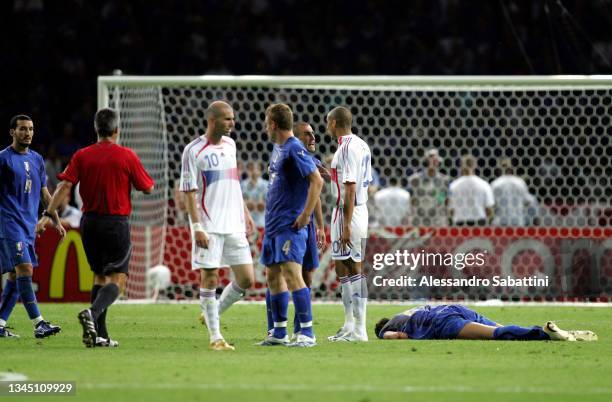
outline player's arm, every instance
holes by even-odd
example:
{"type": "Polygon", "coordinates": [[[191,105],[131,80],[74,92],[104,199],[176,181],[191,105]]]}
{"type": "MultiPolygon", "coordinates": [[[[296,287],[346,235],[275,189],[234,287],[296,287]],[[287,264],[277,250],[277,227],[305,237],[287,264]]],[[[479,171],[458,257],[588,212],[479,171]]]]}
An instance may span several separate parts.
{"type": "Polygon", "coordinates": [[[404,332],[386,331],[383,335],[383,339],[389,340],[400,339],[409,339],[408,335],[404,332]]]}
{"type": "Polygon", "coordinates": [[[317,245],[320,250],[325,246],[326,239],[323,216],[322,207],[320,197],[317,201],[315,208],[315,219],[316,231],[317,245]]]}
{"type": "Polygon", "coordinates": [[[316,169],[305,178],[309,181],[309,188],[307,198],[305,204],[304,209],[293,224],[293,228],[301,228],[309,224],[311,214],[312,214],[318,201],[320,202],[320,195],[323,184],[323,180],[318,170],[316,169]]]}
{"type": "Polygon", "coordinates": [[[345,182],[344,187],[345,191],[343,203],[343,224],[341,240],[341,245],[344,249],[348,246],[350,248],[354,247],[350,241],[351,235],[351,225],[352,217],[354,209],[356,193],[356,182],[345,182]]]}
{"type": "Polygon", "coordinates": [[[317,169],[318,169],[321,176],[325,182],[330,182],[331,180],[331,175],[327,168],[322,164],[318,164],[320,165],[317,165],[317,169]]]}
{"type": "Polygon", "coordinates": [[[203,248],[208,248],[208,236],[204,229],[202,224],[200,221],[199,213],[197,209],[196,194],[196,190],[185,191],[185,200],[187,209],[194,232],[195,241],[197,246],[203,248]]]}
{"type": "Polygon", "coordinates": [[[60,221],[57,210],[62,200],[70,194],[73,185],[70,181],[62,180],[58,185],[52,197],[46,187],[41,187],[41,199],[43,206],[45,209],[41,218],[37,224],[36,232],[41,234],[49,223],[53,222],[59,234],[63,237],[66,233],[60,221]]]}
{"type": "Polygon", "coordinates": [[[247,237],[251,236],[253,233],[255,229],[255,225],[254,221],[246,204],[244,206],[245,226],[246,233],[247,237]]]}

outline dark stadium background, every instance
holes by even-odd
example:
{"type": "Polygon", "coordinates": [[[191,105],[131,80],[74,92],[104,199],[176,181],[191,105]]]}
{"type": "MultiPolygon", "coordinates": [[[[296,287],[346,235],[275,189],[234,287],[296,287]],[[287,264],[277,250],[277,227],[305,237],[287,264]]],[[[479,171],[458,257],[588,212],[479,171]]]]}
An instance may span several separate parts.
{"type": "MultiPolygon", "coordinates": [[[[7,0],[1,2],[0,78],[1,82],[0,115],[7,131],[9,118],[16,113],[28,113],[35,119],[36,135],[33,148],[63,164],[77,148],[93,142],[92,117],[96,108],[96,77],[110,74],[116,69],[131,75],[271,74],[320,75],[435,75],[598,74],[612,73],[612,1],[603,0],[469,1],[436,0],[400,1],[195,0],[189,1],[163,1],[7,0]]],[[[10,138],[7,133],[2,143],[8,145],[10,138]]]]}

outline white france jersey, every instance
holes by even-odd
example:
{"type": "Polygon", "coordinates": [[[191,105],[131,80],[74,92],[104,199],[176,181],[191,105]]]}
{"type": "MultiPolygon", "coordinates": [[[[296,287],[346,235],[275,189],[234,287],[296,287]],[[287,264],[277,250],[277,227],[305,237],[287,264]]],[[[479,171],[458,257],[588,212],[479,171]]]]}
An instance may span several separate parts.
{"type": "Polygon", "coordinates": [[[354,134],[350,134],[338,138],[339,145],[334,155],[331,167],[331,188],[336,207],[342,207],[344,203],[345,183],[356,183],[355,205],[364,205],[368,199],[368,188],[369,184],[372,180],[371,157],[370,149],[366,142],[354,134]]]}
{"type": "Polygon", "coordinates": [[[180,184],[180,189],[184,192],[196,190],[196,199],[201,221],[206,232],[224,234],[245,232],[244,206],[237,167],[236,148],[234,140],[227,136],[223,136],[219,144],[211,144],[205,136],[201,136],[184,147],[182,159],[182,168],[180,184]]]}

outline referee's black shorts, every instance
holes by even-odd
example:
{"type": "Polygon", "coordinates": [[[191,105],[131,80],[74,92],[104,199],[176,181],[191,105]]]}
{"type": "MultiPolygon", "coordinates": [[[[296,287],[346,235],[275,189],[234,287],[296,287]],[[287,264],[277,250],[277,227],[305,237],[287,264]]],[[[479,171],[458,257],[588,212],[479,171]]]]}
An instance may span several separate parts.
{"type": "Polygon", "coordinates": [[[99,275],[109,275],[113,273],[123,273],[128,274],[129,262],[132,250],[130,235],[130,228],[128,217],[115,215],[105,215],[87,212],[81,218],[80,230],[83,243],[87,258],[93,272],[99,275]]]}

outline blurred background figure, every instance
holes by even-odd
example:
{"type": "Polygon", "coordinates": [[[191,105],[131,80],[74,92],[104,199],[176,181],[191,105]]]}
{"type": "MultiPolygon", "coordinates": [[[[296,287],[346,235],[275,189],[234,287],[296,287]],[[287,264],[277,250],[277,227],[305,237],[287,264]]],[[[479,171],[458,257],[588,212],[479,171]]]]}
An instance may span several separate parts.
{"type": "Polygon", "coordinates": [[[530,194],[527,186],[524,180],[520,177],[516,176],[511,160],[506,158],[501,160],[500,165],[502,175],[493,181],[491,184],[495,201],[495,217],[493,221],[493,225],[506,226],[522,226],[533,220],[533,217],[528,214],[528,209],[538,204],[536,198],[530,194]]]}
{"type": "Polygon", "coordinates": [[[448,224],[447,212],[448,190],[450,181],[450,177],[440,172],[439,168],[442,161],[437,149],[429,149],[425,155],[425,169],[419,171],[409,177],[409,183],[411,191],[411,204],[412,226],[444,226],[448,224]]]}
{"type": "Polygon", "coordinates": [[[248,178],[241,182],[242,191],[245,203],[250,212],[256,227],[264,227],[265,223],[265,203],[268,185],[268,181],[262,178],[261,164],[258,162],[250,162],[246,164],[248,178]]]}
{"type": "Polygon", "coordinates": [[[491,222],[494,214],[494,198],[490,184],[476,175],[477,160],[471,155],[463,155],[461,159],[461,176],[450,183],[449,190],[449,214],[453,224],[459,226],[482,226],[491,222]]]}
{"type": "Polygon", "coordinates": [[[374,195],[378,224],[382,226],[402,226],[409,225],[410,217],[410,193],[399,186],[398,178],[394,176],[389,178],[389,182],[390,186],[377,191],[374,195]]]}
{"type": "Polygon", "coordinates": [[[70,204],[71,196],[69,192],[63,200],[62,200],[57,212],[60,218],[60,221],[64,226],[68,226],[72,228],[79,228],[82,215],[81,211],[70,204]]]}

